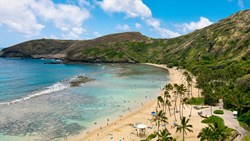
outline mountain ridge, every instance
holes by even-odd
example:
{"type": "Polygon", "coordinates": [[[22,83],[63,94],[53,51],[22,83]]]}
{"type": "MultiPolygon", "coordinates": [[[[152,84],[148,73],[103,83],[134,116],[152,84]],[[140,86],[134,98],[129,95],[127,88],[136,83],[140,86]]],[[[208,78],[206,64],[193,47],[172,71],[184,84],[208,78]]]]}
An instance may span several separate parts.
{"type": "MultiPolygon", "coordinates": [[[[238,57],[244,57],[249,58],[250,50],[248,46],[250,37],[250,10],[245,10],[232,15],[227,18],[223,19],[216,23],[202,29],[196,30],[186,35],[170,39],[156,39],[145,36],[138,32],[129,32],[112,34],[89,40],[65,40],[43,39],[33,40],[25,42],[3,49],[2,48],[1,55],[3,57],[15,57],[48,58],[62,59],[66,61],[81,62],[108,62],[113,63],[120,62],[137,63],[142,62],[142,63],[151,61],[156,62],[167,63],[164,58],[170,54],[173,55],[185,51],[187,52],[191,49],[195,50],[199,48],[203,51],[195,55],[195,57],[202,57],[198,54],[212,53],[216,55],[220,55],[228,51],[227,57],[233,57],[236,53],[238,57]],[[137,48],[142,48],[146,49],[146,59],[143,59],[137,55],[134,54],[138,53],[141,54],[137,48]],[[232,48],[233,44],[237,47],[232,48]],[[246,52],[240,52],[240,49],[246,52]],[[155,55],[159,57],[154,58],[155,55]]],[[[180,58],[177,55],[176,58],[180,58]]]]}
{"type": "Polygon", "coordinates": [[[3,49],[0,53],[2,57],[16,57],[47,58],[62,59],[65,63],[74,62],[103,63],[153,63],[166,64],[169,68],[174,66],[183,68],[190,71],[197,79],[197,87],[201,89],[204,97],[204,103],[210,105],[215,105],[219,99],[223,98],[224,108],[235,110],[239,110],[239,120],[250,126],[250,118],[250,107],[249,103],[250,99],[250,18],[250,10],[244,10],[230,16],[202,29],[196,30],[186,35],[170,39],[156,39],[147,37],[137,32],[131,32],[112,34],[90,40],[60,40],[44,39],[29,41],[22,43],[3,49]]]}

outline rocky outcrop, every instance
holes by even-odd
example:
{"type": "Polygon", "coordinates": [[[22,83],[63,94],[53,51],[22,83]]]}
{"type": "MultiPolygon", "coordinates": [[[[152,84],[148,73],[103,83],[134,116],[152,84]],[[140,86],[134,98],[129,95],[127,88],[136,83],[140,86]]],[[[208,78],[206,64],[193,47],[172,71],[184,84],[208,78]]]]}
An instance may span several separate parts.
{"type": "Polygon", "coordinates": [[[84,76],[77,76],[77,78],[76,79],[71,81],[70,84],[71,87],[78,87],[82,84],[92,81],[94,81],[94,79],[84,76]]]}

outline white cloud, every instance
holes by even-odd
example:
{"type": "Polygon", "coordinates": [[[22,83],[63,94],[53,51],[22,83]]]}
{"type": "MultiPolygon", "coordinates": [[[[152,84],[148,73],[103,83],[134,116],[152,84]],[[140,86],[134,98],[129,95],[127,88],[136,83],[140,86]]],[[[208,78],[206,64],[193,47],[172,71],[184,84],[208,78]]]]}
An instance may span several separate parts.
{"type": "Polygon", "coordinates": [[[38,34],[48,22],[52,22],[55,27],[59,29],[63,32],[64,37],[69,36],[69,38],[76,38],[80,35],[85,31],[82,27],[83,22],[88,19],[90,15],[88,10],[79,7],[74,5],[66,4],[56,4],[52,2],[54,1],[48,0],[7,0],[9,1],[4,0],[0,0],[0,22],[6,26],[11,30],[16,32],[30,36],[38,34]],[[40,21],[38,23],[38,18],[40,21]],[[44,24],[39,23],[40,22],[44,24]]]}
{"type": "Polygon", "coordinates": [[[0,23],[6,26],[12,31],[27,35],[28,36],[37,35],[43,28],[45,26],[39,23],[38,22],[35,15],[30,7],[30,3],[32,3],[35,1],[31,0],[17,0],[19,1],[13,0],[7,0],[9,1],[4,0],[0,0],[0,23]]]}
{"type": "Polygon", "coordinates": [[[181,35],[177,32],[172,31],[165,28],[157,28],[159,29],[155,29],[162,37],[167,38],[172,38],[180,36],[181,35]]]}
{"type": "Polygon", "coordinates": [[[138,30],[139,29],[142,27],[141,24],[137,23],[136,22],[135,26],[138,30]]]}
{"type": "Polygon", "coordinates": [[[144,17],[142,18],[151,17],[152,15],[151,10],[141,1],[143,0],[104,0],[101,2],[99,2],[99,4],[104,11],[113,13],[114,12],[120,13],[124,13],[129,17],[144,17]]]}
{"type": "Polygon", "coordinates": [[[130,29],[130,27],[126,24],[122,25],[118,24],[115,28],[118,30],[125,31],[130,29]]]}
{"type": "Polygon", "coordinates": [[[95,31],[96,32],[93,32],[94,37],[100,37],[102,35],[100,33],[95,31]]]}
{"type": "Polygon", "coordinates": [[[142,0],[104,0],[101,2],[99,2],[99,4],[104,11],[112,13],[116,12],[117,13],[124,13],[126,16],[131,18],[140,17],[143,22],[144,22],[160,35],[163,37],[171,38],[172,37],[180,36],[180,34],[178,33],[165,28],[161,27],[161,22],[153,17],[152,14],[151,10],[144,4],[142,0]]]}
{"type": "Polygon", "coordinates": [[[176,25],[176,26],[178,29],[179,30],[184,33],[186,33],[194,31],[194,30],[203,28],[212,24],[214,23],[212,22],[207,18],[205,17],[200,17],[200,20],[196,22],[185,23],[176,25]]]}
{"type": "Polygon", "coordinates": [[[64,4],[56,4],[51,1],[52,0],[40,0],[35,3],[34,2],[31,6],[39,17],[40,17],[45,21],[52,21],[56,28],[60,29],[63,33],[64,37],[71,37],[76,38],[80,35],[85,31],[82,27],[83,22],[87,19],[88,19],[90,15],[88,11],[87,10],[74,5],[64,4]]]}
{"type": "Polygon", "coordinates": [[[146,22],[147,25],[153,27],[153,28],[157,33],[161,35],[161,37],[167,38],[171,38],[176,37],[181,35],[177,32],[172,31],[168,29],[161,27],[161,24],[159,20],[152,18],[149,19],[147,19],[146,22]]]}
{"type": "Polygon", "coordinates": [[[145,20],[147,25],[152,26],[154,28],[159,28],[161,25],[160,21],[156,19],[152,18],[147,19],[145,20]]]}

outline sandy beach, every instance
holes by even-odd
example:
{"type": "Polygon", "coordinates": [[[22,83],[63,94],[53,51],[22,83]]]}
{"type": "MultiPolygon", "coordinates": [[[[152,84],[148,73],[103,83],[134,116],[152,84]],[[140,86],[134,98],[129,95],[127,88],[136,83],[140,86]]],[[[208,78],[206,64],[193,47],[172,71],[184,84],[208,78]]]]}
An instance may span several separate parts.
{"type": "MultiPolygon", "coordinates": [[[[117,141],[121,140],[122,141],[138,141],[145,138],[154,131],[155,126],[149,121],[152,117],[151,112],[156,110],[156,100],[151,100],[150,102],[144,103],[142,107],[133,112],[127,114],[121,117],[115,121],[107,121],[101,125],[96,125],[99,126],[94,129],[73,137],[71,140],[71,138],[68,140],[79,141],[109,141],[113,140],[117,141]],[[139,122],[153,127],[153,129],[147,128],[145,136],[137,136],[136,129],[132,125],[139,122]]],[[[194,141],[199,140],[197,136],[201,129],[207,125],[201,123],[202,118],[198,114],[197,110],[193,109],[190,117],[189,117],[190,113],[190,106],[185,104],[183,115],[190,118],[189,123],[193,125],[193,132],[186,135],[185,140],[190,141],[194,141]]],[[[169,74],[169,83],[174,84],[174,83],[178,84],[182,84],[186,85],[186,81],[183,75],[184,70],[173,68],[168,68],[164,65],[152,64],[146,64],[151,65],[163,68],[168,70],[169,74]]],[[[169,122],[166,126],[174,138],[178,140],[182,140],[182,133],[175,133],[176,129],[172,127],[173,123],[175,120],[173,114],[170,118],[169,112],[167,111],[168,122],[169,122]]],[[[194,78],[193,89],[193,96],[198,98],[198,89],[194,87],[195,85],[195,80],[194,78]]],[[[171,99],[172,103],[171,112],[172,114],[174,112],[173,107],[173,101],[174,99],[172,95],[171,99]]],[[[177,120],[176,122],[178,125],[180,121],[179,117],[179,113],[176,113],[177,120]]],[[[177,105],[179,102],[177,100],[177,105]]]]}

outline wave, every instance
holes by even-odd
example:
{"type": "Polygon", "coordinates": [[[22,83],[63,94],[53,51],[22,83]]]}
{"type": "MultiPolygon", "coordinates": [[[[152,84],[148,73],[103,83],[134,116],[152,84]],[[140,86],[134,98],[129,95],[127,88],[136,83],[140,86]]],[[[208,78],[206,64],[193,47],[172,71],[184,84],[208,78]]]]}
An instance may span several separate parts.
{"type": "Polygon", "coordinates": [[[32,98],[39,97],[39,96],[51,94],[51,93],[61,91],[66,89],[70,87],[69,83],[57,82],[59,83],[56,83],[51,86],[45,88],[45,89],[38,91],[35,92],[25,97],[18,99],[13,100],[13,101],[8,102],[4,102],[0,103],[0,105],[8,105],[17,103],[23,101],[28,100],[32,98]]]}

